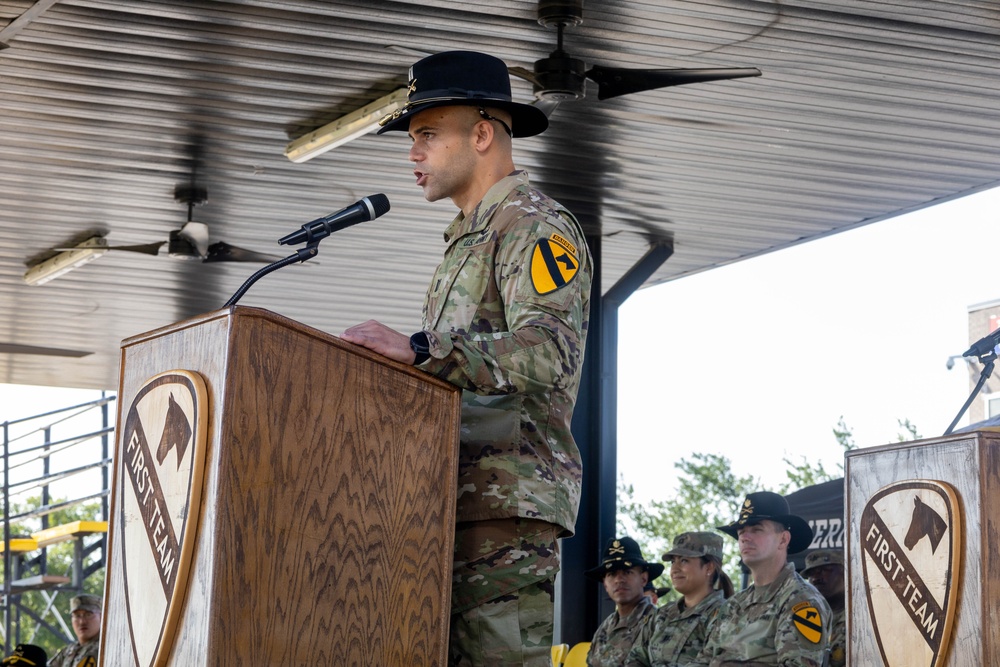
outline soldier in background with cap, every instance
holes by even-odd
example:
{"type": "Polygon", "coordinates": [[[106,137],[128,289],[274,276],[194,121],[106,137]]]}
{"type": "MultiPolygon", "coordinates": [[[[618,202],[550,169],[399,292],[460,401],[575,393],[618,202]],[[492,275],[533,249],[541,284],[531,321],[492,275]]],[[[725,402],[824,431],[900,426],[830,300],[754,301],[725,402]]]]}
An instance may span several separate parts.
{"type": "Polygon", "coordinates": [[[603,582],[605,590],[616,606],[615,611],[604,620],[594,635],[587,657],[587,665],[591,667],[618,667],[622,665],[644,625],[656,612],[656,608],[643,591],[645,585],[660,576],[665,567],[658,563],[647,563],[638,544],[631,537],[614,538],[607,543],[601,565],[584,572],[587,577],[603,582]]]}
{"type": "Polygon", "coordinates": [[[831,612],[826,600],[796,572],[793,564],[788,561],[788,554],[805,550],[812,541],[813,533],[807,522],[800,517],[790,514],[787,502],[781,495],[769,492],[758,492],[747,495],[735,522],[717,529],[738,540],[741,557],[753,576],[753,584],[730,598],[719,614],[702,652],[692,664],[716,667],[733,664],[778,665],[789,667],[822,667],[827,654],[830,634],[831,612]]]}
{"type": "Polygon", "coordinates": [[[830,654],[829,667],[844,667],[846,663],[846,622],[844,554],[842,550],[815,550],[806,556],[804,569],[801,574],[820,592],[830,605],[833,615],[830,645],[830,654]]]}
{"type": "Polygon", "coordinates": [[[643,587],[643,594],[650,599],[651,603],[656,607],[659,603],[659,599],[670,592],[670,587],[656,587],[650,582],[643,587]]]}
{"type": "Polygon", "coordinates": [[[100,597],[88,594],[82,594],[71,599],[70,606],[73,629],[79,641],[68,645],[59,651],[49,662],[49,667],[96,667],[99,653],[101,623],[102,617],[102,602],[100,597]]]}
{"type": "Polygon", "coordinates": [[[674,538],[672,549],[663,555],[663,559],[670,563],[670,576],[674,589],[683,597],[659,609],[656,614],[643,628],[624,664],[628,667],[672,667],[686,664],[700,654],[720,608],[733,593],[732,583],[722,568],[723,542],[721,536],[705,532],[686,532],[674,538]]]}
{"type": "Polygon", "coordinates": [[[445,231],[445,255],[431,282],[423,306],[422,329],[410,337],[373,320],[346,329],[342,338],[403,363],[412,364],[463,389],[450,645],[452,665],[549,665],[553,631],[554,583],[559,567],[558,538],[573,534],[581,494],[582,460],[570,429],[580,379],[588,322],[592,264],[584,233],[572,213],[530,185],[527,173],[514,167],[511,138],[537,135],[548,127],[547,117],[535,106],[513,102],[508,71],[503,61],[482,53],[455,51],[430,55],[411,66],[406,106],[382,120],[379,132],[406,131],[412,140],[409,154],[417,184],[429,202],[448,198],[461,210],[445,231]]]}

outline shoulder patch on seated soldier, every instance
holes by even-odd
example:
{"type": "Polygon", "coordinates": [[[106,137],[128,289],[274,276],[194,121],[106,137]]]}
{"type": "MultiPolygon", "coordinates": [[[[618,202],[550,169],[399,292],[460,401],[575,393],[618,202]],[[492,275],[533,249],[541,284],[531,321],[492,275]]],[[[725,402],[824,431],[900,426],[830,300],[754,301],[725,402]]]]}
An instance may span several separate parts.
{"type": "Polygon", "coordinates": [[[532,256],[531,265],[531,273],[532,283],[536,292],[541,295],[550,293],[569,283],[577,273],[579,269],[579,262],[576,247],[562,235],[554,233],[548,238],[540,240],[536,243],[532,256]]]}
{"type": "Polygon", "coordinates": [[[814,644],[818,644],[822,638],[822,621],[820,613],[816,606],[809,602],[803,602],[794,606],[792,610],[793,622],[794,626],[805,639],[814,644]]]}

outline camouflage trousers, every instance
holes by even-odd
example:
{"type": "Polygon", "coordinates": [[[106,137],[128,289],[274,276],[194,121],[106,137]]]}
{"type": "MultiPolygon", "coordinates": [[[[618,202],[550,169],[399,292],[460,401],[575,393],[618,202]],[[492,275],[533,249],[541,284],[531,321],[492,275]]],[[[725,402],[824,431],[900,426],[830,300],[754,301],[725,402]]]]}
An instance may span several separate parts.
{"type": "Polygon", "coordinates": [[[501,519],[458,524],[457,528],[453,579],[449,663],[453,667],[495,667],[503,665],[549,666],[554,620],[554,580],[559,568],[558,539],[559,527],[542,521],[519,519],[501,519]]]}

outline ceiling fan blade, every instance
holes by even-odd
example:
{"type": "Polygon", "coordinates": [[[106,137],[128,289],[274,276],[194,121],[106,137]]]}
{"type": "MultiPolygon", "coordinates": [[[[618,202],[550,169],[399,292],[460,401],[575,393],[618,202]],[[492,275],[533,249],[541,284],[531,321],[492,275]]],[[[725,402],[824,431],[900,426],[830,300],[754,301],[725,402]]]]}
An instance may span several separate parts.
{"type": "Polygon", "coordinates": [[[109,246],[107,250],[115,250],[135,252],[152,255],[158,255],[159,251],[166,242],[167,241],[161,241],[152,243],[120,246],[109,246]]]}
{"type": "Polygon", "coordinates": [[[207,254],[209,243],[209,236],[208,225],[204,223],[191,221],[189,219],[179,231],[178,235],[193,245],[199,256],[203,257],[207,254]]]}
{"type": "Polygon", "coordinates": [[[283,259],[280,257],[271,255],[233,246],[227,243],[220,241],[209,246],[207,252],[204,262],[220,262],[224,261],[269,263],[283,259]]]}
{"type": "Polygon", "coordinates": [[[87,351],[61,348],[45,347],[11,343],[0,343],[0,354],[14,354],[37,355],[78,358],[85,357],[94,353],[91,351],[87,351]]]}
{"type": "Polygon", "coordinates": [[[536,75],[533,71],[523,67],[517,66],[508,66],[508,72],[513,75],[523,79],[536,86],[542,87],[539,81],[536,75]]]}
{"type": "MultiPolygon", "coordinates": [[[[151,243],[119,246],[103,246],[105,250],[117,250],[135,252],[152,255],[157,255],[160,248],[167,242],[165,241],[151,243]]],[[[64,252],[77,250],[77,247],[56,247],[51,249],[56,252],[64,252]]]]}
{"type": "Polygon", "coordinates": [[[644,69],[631,69],[595,66],[587,72],[587,77],[599,84],[598,99],[603,100],[627,94],[666,87],[712,81],[761,76],[761,71],[756,68],[644,69]]]}

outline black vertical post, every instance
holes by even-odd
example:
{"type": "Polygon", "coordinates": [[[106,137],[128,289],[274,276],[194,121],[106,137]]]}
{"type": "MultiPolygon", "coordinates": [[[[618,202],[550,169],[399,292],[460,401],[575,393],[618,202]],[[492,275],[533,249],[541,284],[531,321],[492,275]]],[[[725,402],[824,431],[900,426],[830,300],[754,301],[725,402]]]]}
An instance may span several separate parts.
{"type": "MultiPolygon", "coordinates": [[[[44,446],[43,453],[43,483],[41,493],[41,506],[46,509],[50,502],[50,492],[48,482],[50,471],[50,455],[51,433],[51,426],[46,426],[43,430],[44,446]]],[[[42,548],[39,563],[39,573],[43,576],[47,574],[47,548],[42,548]]],[[[47,512],[41,515],[41,529],[44,530],[50,527],[50,518],[47,512]]]]}
{"type": "Polygon", "coordinates": [[[574,537],[562,541],[560,616],[558,622],[560,642],[571,645],[591,639],[600,622],[614,608],[599,586],[585,577],[582,572],[597,565],[603,545],[616,533],[617,439],[617,371],[618,311],[621,304],[651,276],[673,253],[670,244],[655,244],[602,298],[601,291],[601,238],[588,236],[588,243],[594,259],[593,289],[585,363],[573,421],[573,433],[581,453],[584,468],[581,504],[574,537]]]}
{"type": "MultiPolygon", "coordinates": [[[[102,461],[108,461],[110,448],[108,430],[110,425],[109,420],[109,403],[106,399],[108,395],[103,390],[101,394],[102,401],[101,405],[102,425],[103,434],[101,438],[102,454],[102,461]]],[[[102,477],[102,489],[105,493],[103,494],[101,503],[102,507],[102,521],[109,522],[109,466],[105,463],[102,467],[101,471],[102,477]]],[[[106,532],[102,540],[106,546],[106,532]]]]}
{"type": "Polygon", "coordinates": [[[4,447],[3,452],[3,484],[4,538],[4,611],[5,623],[4,646],[3,655],[9,653],[12,620],[11,615],[11,579],[12,567],[10,523],[9,468],[9,422],[4,421],[3,426],[4,447]]]}

